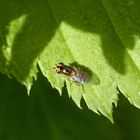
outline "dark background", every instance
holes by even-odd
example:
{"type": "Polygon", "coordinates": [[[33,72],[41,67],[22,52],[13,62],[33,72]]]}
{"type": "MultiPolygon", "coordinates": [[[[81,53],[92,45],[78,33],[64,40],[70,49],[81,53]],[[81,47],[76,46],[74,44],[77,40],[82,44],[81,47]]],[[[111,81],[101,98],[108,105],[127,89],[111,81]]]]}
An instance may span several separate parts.
{"type": "Polygon", "coordinates": [[[56,90],[52,88],[46,78],[39,74],[38,79],[34,84],[32,88],[30,97],[27,95],[25,87],[21,86],[16,80],[7,78],[8,77],[0,74],[0,140],[39,140],[37,139],[44,140],[80,140],[94,139],[105,140],[140,140],[140,134],[139,132],[140,128],[140,110],[129,104],[129,103],[121,94],[119,97],[118,108],[114,108],[114,124],[111,124],[111,122],[103,116],[100,116],[87,109],[87,108],[83,100],[82,103],[83,108],[81,111],[68,96],[67,93],[66,88],[64,88],[62,98],[56,90]]]}

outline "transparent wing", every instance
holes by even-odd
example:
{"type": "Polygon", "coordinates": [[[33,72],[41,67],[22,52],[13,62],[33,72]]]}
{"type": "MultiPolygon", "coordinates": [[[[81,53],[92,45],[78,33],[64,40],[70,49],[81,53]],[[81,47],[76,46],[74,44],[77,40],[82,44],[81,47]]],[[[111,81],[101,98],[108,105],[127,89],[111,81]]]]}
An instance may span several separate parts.
{"type": "Polygon", "coordinates": [[[88,71],[84,71],[80,68],[75,68],[76,74],[74,78],[76,82],[83,84],[88,83],[92,84],[97,85],[101,82],[100,81],[98,77],[93,71],[89,73],[88,71]]]}

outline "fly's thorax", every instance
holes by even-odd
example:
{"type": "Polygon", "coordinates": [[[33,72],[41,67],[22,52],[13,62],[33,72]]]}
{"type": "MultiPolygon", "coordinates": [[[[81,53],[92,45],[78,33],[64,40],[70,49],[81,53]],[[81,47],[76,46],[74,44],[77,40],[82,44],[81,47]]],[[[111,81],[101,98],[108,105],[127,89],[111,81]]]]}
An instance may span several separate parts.
{"type": "Polygon", "coordinates": [[[57,63],[59,64],[54,64],[56,65],[55,69],[58,74],[64,73],[63,72],[64,64],[62,63],[57,63]]]}
{"type": "Polygon", "coordinates": [[[74,68],[66,65],[65,65],[62,72],[63,74],[69,76],[73,76],[75,74],[75,70],[73,69],[74,68]]]}
{"type": "Polygon", "coordinates": [[[76,75],[76,73],[75,69],[72,69],[71,73],[71,77],[72,76],[76,75]]]}

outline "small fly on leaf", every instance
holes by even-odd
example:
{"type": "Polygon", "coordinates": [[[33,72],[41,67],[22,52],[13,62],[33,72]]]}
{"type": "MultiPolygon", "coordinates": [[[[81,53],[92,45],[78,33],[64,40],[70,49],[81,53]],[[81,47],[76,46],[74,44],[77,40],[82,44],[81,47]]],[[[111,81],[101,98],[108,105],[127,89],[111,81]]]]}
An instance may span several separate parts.
{"type": "Polygon", "coordinates": [[[69,80],[74,82],[79,85],[83,85],[85,83],[90,83],[97,84],[94,78],[94,80],[90,80],[93,78],[91,78],[92,76],[85,72],[82,68],[78,67],[65,65],[64,63],[60,63],[56,64],[56,65],[55,69],[58,74],[62,74],[68,77],[69,80]]]}

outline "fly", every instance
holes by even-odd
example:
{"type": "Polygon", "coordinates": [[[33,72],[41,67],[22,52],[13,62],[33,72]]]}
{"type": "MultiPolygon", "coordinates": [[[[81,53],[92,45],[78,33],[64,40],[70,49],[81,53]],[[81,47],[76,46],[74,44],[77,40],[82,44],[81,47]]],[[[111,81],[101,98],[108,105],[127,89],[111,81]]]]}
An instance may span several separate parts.
{"type": "Polygon", "coordinates": [[[83,83],[88,82],[88,74],[84,72],[81,68],[77,67],[74,67],[66,65],[62,63],[58,63],[58,65],[57,63],[55,69],[58,74],[62,74],[68,77],[68,79],[78,84],[85,84],[83,83]]]}

